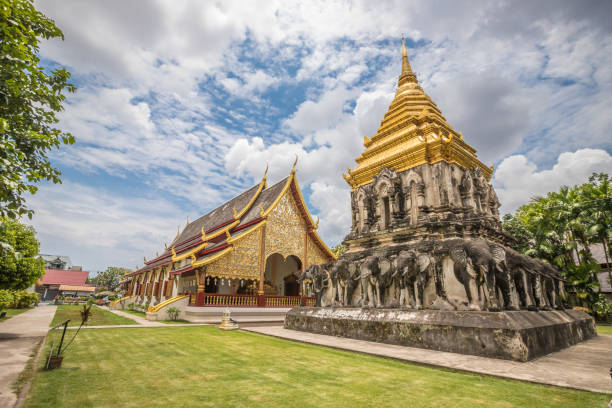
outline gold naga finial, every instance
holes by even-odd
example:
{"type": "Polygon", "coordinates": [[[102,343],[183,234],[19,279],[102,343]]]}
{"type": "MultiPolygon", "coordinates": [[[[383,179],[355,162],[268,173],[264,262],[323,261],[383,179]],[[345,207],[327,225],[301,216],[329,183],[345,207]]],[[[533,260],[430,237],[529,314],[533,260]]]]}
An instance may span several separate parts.
{"type": "Polygon", "coordinates": [[[363,144],[366,148],[368,145],[371,141],[371,139],[366,136],[364,136],[364,139],[363,144]]]}
{"type": "Polygon", "coordinates": [[[146,257],[143,256],[143,260],[146,265],[147,262],[146,257]]]}
{"type": "Polygon", "coordinates": [[[165,250],[169,250],[168,249],[167,243],[164,242],[164,243],[165,250]]]}
{"type": "Polygon", "coordinates": [[[294,162],[292,166],[291,173],[291,174],[295,174],[297,162],[298,162],[298,156],[296,153],[296,157],[294,162]]]}
{"type": "Polygon", "coordinates": [[[192,259],[192,263],[196,261],[196,258],[194,254],[191,254],[190,258],[192,259]]]}
{"type": "Polygon", "coordinates": [[[189,224],[189,219],[187,215],[186,220],[186,226],[185,224],[186,228],[189,224]]]}
{"type": "Polygon", "coordinates": [[[205,240],[206,235],[204,227],[202,227],[201,230],[202,241],[206,241],[205,240]]]}
{"type": "Polygon", "coordinates": [[[266,180],[267,174],[269,167],[269,163],[266,163],[266,168],[264,172],[263,179],[264,180],[266,180]]]}
{"type": "Polygon", "coordinates": [[[176,257],[176,253],[174,247],[175,246],[171,247],[171,250],[173,257],[176,257]]]}
{"type": "Polygon", "coordinates": [[[263,219],[265,213],[264,209],[262,205],[262,204],[259,205],[260,211],[260,215],[263,219]]]}
{"type": "Polygon", "coordinates": [[[231,239],[231,235],[229,231],[229,229],[228,229],[225,231],[227,240],[230,240],[231,239]]]}
{"type": "Polygon", "coordinates": [[[458,136],[461,140],[462,138],[462,132],[458,132],[458,136]]]}
{"type": "Polygon", "coordinates": [[[238,215],[237,211],[235,207],[232,208],[233,212],[233,217],[235,220],[238,219],[238,215]]]}
{"type": "Polygon", "coordinates": [[[159,254],[157,250],[156,253],[156,257],[159,257],[159,254]]]}
{"type": "Polygon", "coordinates": [[[315,230],[317,230],[319,225],[320,218],[317,215],[317,220],[313,228],[315,230]]]}

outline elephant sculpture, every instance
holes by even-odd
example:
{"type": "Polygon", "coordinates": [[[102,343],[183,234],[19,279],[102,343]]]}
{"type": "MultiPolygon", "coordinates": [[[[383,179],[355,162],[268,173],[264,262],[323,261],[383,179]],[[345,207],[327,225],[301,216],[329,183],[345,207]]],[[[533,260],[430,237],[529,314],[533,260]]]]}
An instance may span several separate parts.
{"type": "MultiPolygon", "coordinates": [[[[453,270],[456,277],[463,285],[465,290],[468,302],[468,310],[482,310],[481,306],[477,302],[481,297],[481,288],[486,281],[486,274],[488,274],[488,270],[484,270],[478,264],[478,271],[472,258],[472,254],[463,241],[454,241],[450,248],[449,253],[454,265],[453,270]],[[484,272],[484,277],[480,276],[484,272]]],[[[479,264],[483,261],[478,259],[479,264]]],[[[489,262],[487,261],[487,267],[489,262]]],[[[486,293],[486,285],[485,290],[486,293]]]]}
{"type": "Polygon", "coordinates": [[[510,248],[505,248],[505,251],[508,268],[517,290],[519,303],[521,308],[531,310],[536,310],[536,304],[534,298],[530,275],[534,273],[531,269],[531,265],[530,258],[510,248]]]}
{"type": "Polygon", "coordinates": [[[421,309],[424,305],[424,289],[427,283],[435,273],[435,259],[430,254],[419,254],[412,250],[401,251],[395,261],[395,268],[400,276],[403,289],[400,299],[400,306],[405,306],[409,305],[416,309],[421,309]]]}
{"type": "Polygon", "coordinates": [[[309,269],[311,270],[312,278],[312,286],[315,297],[315,306],[319,307],[323,307],[328,306],[328,302],[326,297],[326,293],[330,287],[330,277],[327,269],[328,265],[324,264],[325,265],[312,265],[309,269]]]}
{"type": "Polygon", "coordinates": [[[347,306],[350,300],[349,295],[349,289],[352,289],[351,285],[349,268],[350,264],[347,260],[337,260],[331,268],[330,276],[334,289],[332,296],[332,302],[341,306],[347,306]]]}
{"type": "Polygon", "coordinates": [[[559,309],[563,309],[563,305],[561,299],[561,297],[565,295],[561,277],[557,269],[547,262],[540,260],[536,260],[540,267],[541,278],[542,282],[542,293],[545,298],[547,304],[552,308],[559,309]]]}
{"type": "Polygon", "coordinates": [[[503,305],[499,305],[499,309],[514,310],[518,310],[518,306],[512,294],[516,292],[514,281],[511,276],[511,273],[507,265],[505,249],[501,246],[496,244],[489,244],[492,258],[491,267],[493,272],[491,276],[493,280],[493,284],[494,290],[499,289],[502,295],[503,305]]]}
{"type": "Polygon", "coordinates": [[[367,256],[361,263],[359,267],[361,288],[361,307],[378,307],[380,304],[380,284],[379,280],[380,274],[380,269],[378,257],[374,256],[367,256]]]}
{"type": "Polygon", "coordinates": [[[542,310],[550,310],[551,308],[548,301],[544,295],[543,283],[544,279],[542,279],[543,267],[539,262],[542,262],[530,257],[526,256],[528,262],[530,266],[532,272],[528,275],[530,279],[532,293],[537,309],[542,310]]]}
{"type": "Polygon", "coordinates": [[[380,271],[378,279],[378,284],[380,289],[379,306],[392,307],[397,307],[399,304],[399,286],[400,284],[397,272],[393,265],[394,257],[381,257],[379,260],[379,269],[380,271]]]}

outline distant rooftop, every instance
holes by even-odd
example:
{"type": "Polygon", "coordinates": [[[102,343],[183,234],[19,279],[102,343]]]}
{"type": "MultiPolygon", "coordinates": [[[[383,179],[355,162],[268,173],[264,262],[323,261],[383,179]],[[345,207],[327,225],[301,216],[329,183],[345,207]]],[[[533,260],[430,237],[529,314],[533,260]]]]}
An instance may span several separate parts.
{"type": "Polygon", "coordinates": [[[45,269],[45,273],[42,278],[38,283],[42,285],[65,285],[84,286],[90,272],[85,271],[65,270],[49,269],[45,269]]]}
{"type": "Polygon", "coordinates": [[[40,256],[45,262],[45,268],[61,270],[67,270],[72,269],[72,263],[70,257],[61,255],[40,254],[40,256]]]}

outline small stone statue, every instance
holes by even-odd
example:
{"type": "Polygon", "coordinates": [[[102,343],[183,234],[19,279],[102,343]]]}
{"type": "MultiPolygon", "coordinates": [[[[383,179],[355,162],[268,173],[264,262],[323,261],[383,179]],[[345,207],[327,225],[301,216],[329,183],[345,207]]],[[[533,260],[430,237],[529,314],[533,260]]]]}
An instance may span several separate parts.
{"type": "Polygon", "coordinates": [[[231,314],[229,308],[226,308],[224,312],[222,318],[220,326],[219,324],[219,329],[224,330],[235,330],[239,329],[238,323],[233,319],[231,318],[231,314]]]}

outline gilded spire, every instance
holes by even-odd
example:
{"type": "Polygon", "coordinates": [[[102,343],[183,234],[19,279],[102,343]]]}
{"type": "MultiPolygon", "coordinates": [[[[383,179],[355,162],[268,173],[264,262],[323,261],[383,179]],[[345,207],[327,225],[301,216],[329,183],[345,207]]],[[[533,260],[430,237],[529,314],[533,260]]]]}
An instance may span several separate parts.
{"type": "Polygon", "coordinates": [[[383,167],[400,172],[428,163],[432,164],[440,161],[453,162],[467,169],[478,167],[489,180],[493,172],[477,158],[476,151],[463,140],[460,133],[455,131],[443,116],[440,110],[419,84],[409,62],[404,38],[402,36],[402,68],[395,96],[381,122],[376,134],[371,137],[364,137],[365,151],[356,159],[357,165],[353,170],[349,169],[345,179],[353,189],[370,183],[383,167]]]}
{"type": "Polygon", "coordinates": [[[407,50],[406,50],[404,37],[402,34],[402,69],[401,74],[398,80],[398,86],[408,83],[418,83],[416,77],[411,68],[407,54],[407,50]]]}

